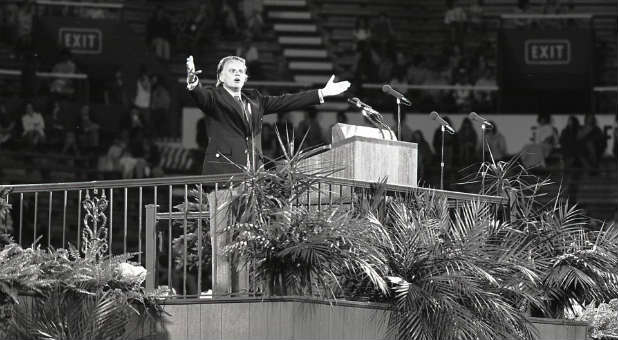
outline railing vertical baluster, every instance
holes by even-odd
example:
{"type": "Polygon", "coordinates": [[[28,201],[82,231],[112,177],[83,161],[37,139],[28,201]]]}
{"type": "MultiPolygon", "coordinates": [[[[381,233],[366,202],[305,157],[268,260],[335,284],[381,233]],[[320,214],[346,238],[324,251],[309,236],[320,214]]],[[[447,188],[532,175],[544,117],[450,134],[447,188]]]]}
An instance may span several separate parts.
{"type": "Polygon", "coordinates": [[[188,201],[188,186],[186,183],[184,186],[184,207],[183,226],[184,240],[183,263],[183,295],[186,296],[187,294],[187,254],[188,250],[187,231],[188,226],[187,225],[188,201]]]}
{"type": "Polygon", "coordinates": [[[124,221],[123,242],[123,254],[127,254],[127,244],[128,224],[128,187],[124,187],[124,221]]]}
{"type": "Polygon", "coordinates": [[[339,186],[340,195],[339,196],[339,208],[341,208],[341,207],[344,203],[343,186],[341,183],[339,186]]]}
{"type": "Polygon", "coordinates": [[[173,186],[169,184],[168,189],[168,285],[170,288],[173,287],[172,280],[172,194],[173,186]]]}
{"type": "Polygon", "coordinates": [[[139,188],[139,202],[138,223],[138,261],[141,265],[142,253],[142,217],[143,205],[142,207],[143,201],[143,188],[141,185],[139,188]]]}
{"type": "Polygon", "coordinates": [[[38,195],[39,191],[35,192],[34,205],[34,211],[33,230],[33,244],[36,240],[37,236],[37,226],[38,220],[37,222],[38,212],[38,195]]]}
{"type": "Polygon", "coordinates": [[[109,212],[109,226],[108,230],[109,234],[109,255],[112,256],[113,240],[113,212],[114,208],[113,203],[113,188],[110,188],[110,192],[109,197],[110,195],[109,212]]]}
{"type": "Polygon", "coordinates": [[[67,201],[68,191],[66,190],[64,190],[63,203],[63,220],[62,239],[62,247],[66,247],[66,217],[67,205],[67,201]]]}
{"type": "Polygon", "coordinates": [[[350,204],[352,209],[354,209],[354,201],[353,192],[354,188],[353,185],[351,185],[349,186],[350,190],[350,204]]]}
{"type": "Polygon", "coordinates": [[[211,252],[211,276],[212,294],[213,298],[217,298],[216,297],[218,286],[217,278],[218,258],[217,259],[218,249],[216,227],[218,224],[218,198],[217,200],[218,192],[218,183],[215,183],[214,193],[208,196],[213,199],[214,202],[209,202],[209,212],[211,212],[210,221],[211,252]]]}
{"type": "Polygon", "coordinates": [[[22,240],[23,222],[23,205],[24,193],[20,193],[20,207],[19,226],[19,242],[21,246],[25,246],[22,244],[22,240]]]}
{"type": "Polygon", "coordinates": [[[53,191],[49,191],[49,196],[48,215],[48,238],[47,236],[48,242],[48,248],[52,247],[51,246],[51,235],[52,213],[53,191]]]}
{"type": "Polygon", "coordinates": [[[309,186],[307,190],[306,198],[307,202],[306,203],[306,208],[309,213],[311,210],[311,186],[309,186]]]}
{"type": "Polygon", "coordinates": [[[146,206],[145,245],[145,266],[147,273],[145,283],[145,288],[147,292],[153,292],[155,285],[157,256],[156,247],[156,205],[150,204],[146,206]]]}
{"type": "Polygon", "coordinates": [[[202,211],[203,197],[202,199],[203,191],[203,186],[200,182],[199,187],[199,211],[197,229],[198,247],[197,245],[198,257],[198,274],[197,278],[198,298],[201,294],[202,268],[202,247],[203,243],[202,236],[202,211]]]}
{"type": "Polygon", "coordinates": [[[321,211],[321,190],[322,192],[321,186],[321,182],[318,182],[318,212],[321,211]]]}
{"type": "Polygon", "coordinates": [[[81,237],[81,219],[82,199],[82,195],[81,188],[78,192],[78,211],[77,230],[77,249],[80,249],[81,237]]]}
{"type": "Polygon", "coordinates": [[[329,190],[328,188],[329,204],[329,209],[332,208],[333,199],[332,198],[332,183],[329,183],[328,186],[329,190]]]}

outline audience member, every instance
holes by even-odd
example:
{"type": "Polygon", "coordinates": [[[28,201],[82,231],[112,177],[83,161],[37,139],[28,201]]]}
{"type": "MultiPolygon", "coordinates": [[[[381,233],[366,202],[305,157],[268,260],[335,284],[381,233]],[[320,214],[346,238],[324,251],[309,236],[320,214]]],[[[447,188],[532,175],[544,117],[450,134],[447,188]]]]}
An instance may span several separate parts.
{"type": "Polygon", "coordinates": [[[124,80],[124,76],[122,71],[119,69],[114,72],[114,78],[106,87],[104,93],[104,98],[105,104],[110,105],[121,105],[125,108],[129,108],[129,91],[127,86],[124,80]]]}
{"type": "Polygon", "coordinates": [[[247,19],[247,29],[250,34],[254,40],[261,40],[263,36],[264,32],[264,21],[262,17],[262,13],[259,9],[254,9],[251,14],[247,19]]]}
{"type": "Polygon", "coordinates": [[[579,159],[582,151],[578,140],[580,131],[580,122],[576,116],[570,116],[568,119],[567,124],[560,134],[560,144],[563,158],[565,166],[567,169],[575,167],[579,165],[579,159]]]}
{"type": "Polygon", "coordinates": [[[99,130],[100,128],[98,124],[92,121],[91,117],[90,106],[88,104],[81,106],[79,121],[76,127],[76,134],[77,140],[81,149],[91,154],[95,154],[98,150],[99,144],[99,130]]]}
{"type": "Polygon", "coordinates": [[[211,1],[207,0],[201,2],[197,10],[198,11],[189,10],[187,18],[179,21],[181,25],[180,30],[183,36],[183,41],[186,41],[187,46],[184,48],[197,49],[200,45],[208,43],[207,39],[207,33],[213,28],[213,24],[215,17],[215,13],[211,1]]]}
{"type": "Polygon", "coordinates": [[[447,10],[444,16],[444,23],[448,26],[449,36],[449,40],[451,43],[456,42],[463,42],[463,34],[467,20],[466,11],[458,4],[457,0],[446,0],[447,10]]]}
{"type": "Polygon", "coordinates": [[[237,13],[228,0],[221,0],[221,5],[219,14],[219,18],[222,20],[223,26],[223,35],[229,37],[236,37],[239,32],[239,26],[237,17],[237,13]]]}
{"type": "Polygon", "coordinates": [[[257,46],[253,40],[251,35],[247,33],[242,43],[237,47],[235,55],[243,57],[245,59],[247,68],[247,73],[251,78],[259,80],[263,78],[261,72],[261,66],[259,58],[259,51],[257,46]]]}
{"type": "Polygon", "coordinates": [[[299,123],[296,134],[297,139],[300,143],[304,137],[304,144],[298,146],[304,149],[313,148],[325,144],[322,133],[321,127],[318,120],[318,112],[315,108],[311,108],[306,111],[304,120],[299,123]]]}
{"type": "Polygon", "coordinates": [[[99,163],[98,167],[99,171],[106,172],[118,172],[122,173],[122,169],[121,160],[126,151],[128,144],[128,130],[123,130],[119,136],[115,137],[112,144],[109,148],[106,154],[99,159],[99,163]]]}
{"type": "Polygon", "coordinates": [[[470,119],[466,117],[463,120],[459,130],[456,135],[459,149],[459,164],[466,166],[473,162],[476,158],[476,152],[477,148],[478,138],[477,134],[470,119]]]}
{"type": "Polygon", "coordinates": [[[583,149],[581,160],[586,168],[596,169],[599,167],[599,163],[607,145],[607,141],[603,132],[597,124],[596,118],[594,114],[589,114],[585,116],[583,127],[579,131],[578,138],[579,144],[583,149]]]}
{"type": "MultiPolygon", "coordinates": [[[[477,90],[473,92],[474,106],[474,110],[482,112],[486,112],[494,110],[494,102],[495,98],[494,94],[495,92],[487,90],[477,90]]],[[[475,86],[496,86],[496,81],[493,69],[488,67],[484,71],[476,81],[475,86]]]]}
{"type": "Polygon", "coordinates": [[[483,7],[484,5],[483,0],[476,0],[468,7],[466,15],[471,29],[478,32],[484,32],[483,17],[483,11],[484,13],[483,7]]]}
{"type": "Polygon", "coordinates": [[[165,11],[162,5],[158,5],[155,10],[155,11],[147,23],[147,42],[154,50],[156,56],[166,61],[170,61],[170,47],[173,36],[171,23],[165,12],[165,11]]]}
{"type": "MultiPolygon", "coordinates": [[[[517,6],[515,10],[516,15],[517,14],[530,14],[530,0],[518,0],[517,2],[517,6]]],[[[520,18],[518,19],[512,20],[516,27],[523,28],[530,26],[533,23],[532,19],[526,18],[520,18]]]]}
{"type": "Polygon", "coordinates": [[[381,12],[378,17],[377,21],[373,25],[371,29],[371,34],[373,38],[373,43],[376,47],[378,54],[382,56],[387,55],[392,55],[394,52],[395,32],[392,26],[391,19],[387,16],[386,12],[381,12]]]}
{"type": "Polygon", "coordinates": [[[29,149],[33,149],[39,147],[45,140],[45,122],[43,117],[40,113],[35,111],[32,103],[28,101],[25,105],[25,109],[22,118],[22,136],[26,145],[29,149]]]}
{"type": "Polygon", "coordinates": [[[486,146],[486,153],[489,153],[486,156],[486,160],[491,160],[493,156],[493,161],[502,161],[508,159],[507,147],[505,137],[501,133],[498,128],[497,124],[493,121],[491,121],[493,128],[487,129],[485,134],[486,146]]]}
{"type": "Polygon", "coordinates": [[[613,141],[614,139],[614,144],[612,152],[614,153],[614,158],[618,159],[618,113],[616,113],[616,117],[614,119],[614,136],[613,141]]]}
{"type": "Polygon", "coordinates": [[[140,111],[137,107],[133,106],[129,111],[128,117],[128,121],[125,126],[128,128],[131,137],[140,132],[143,132],[146,127],[144,123],[143,118],[140,111]]]}
{"type": "Polygon", "coordinates": [[[145,67],[142,67],[136,83],[136,94],[133,103],[135,107],[139,109],[142,120],[146,127],[150,127],[151,122],[150,115],[152,87],[150,76],[149,76],[145,67]]]}
{"type": "Polygon", "coordinates": [[[79,156],[80,154],[79,146],[78,146],[76,134],[75,130],[67,130],[66,133],[64,141],[64,145],[62,149],[62,154],[70,156],[79,156]]]}
{"type": "Polygon", "coordinates": [[[168,118],[171,106],[171,96],[164,83],[164,79],[156,75],[152,77],[152,94],[151,99],[152,125],[153,131],[157,137],[166,135],[169,131],[168,118]]]}
{"type": "Polygon", "coordinates": [[[63,147],[65,142],[66,134],[66,130],[64,121],[65,115],[60,104],[60,101],[54,100],[50,111],[46,120],[46,134],[47,138],[46,141],[53,151],[60,151],[63,147]]]}
{"type": "Polygon", "coordinates": [[[16,19],[17,31],[17,48],[18,52],[28,48],[31,44],[32,40],[32,32],[34,12],[34,0],[26,0],[18,3],[18,9],[16,19]]]}
{"type": "Polygon", "coordinates": [[[412,134],[411,142],[417,143],[418,157],[417,175],[419,180],[426,178],[426,170],[433,164],[434,160],[434,154],[429,144],[425,138],[421,130],[415,130],[412,134]]]}
{"type": "Polygon", "coordinates": [[[521,158],[522,163],[527,167],[537,167],[546,168],[546,161],[548,157],[554,149],[558,141],[557,130],[552,124],[550,114],[540,114],[537,118],[537,126],[532,127],[533,135],[530,144],[525,145],[522,151],[521,158]]]}
{"type": "Polygon", "coordinates": [[[471,111],[472,106],[473,96],[472,90],[466,87],[473,85],[470,81],[470,76],[465,68],[462,67],[458,69],[458,71],[453,78],[453,85],[462,87],[454,90],[453,95],[458,112],[467,112],[471,111]]]}
{"type": "MultiPolygon", "coordinates": [[[[72,78],[60,77],[53,80],[50,86],[50,92],[60,98],[68,98],[72,97],[75,92],[73,81],[72,78]]],[[[77,65],[73,62],[71,52],[67,49],[63,49],[60,54],[60,58],[59,62],[54,65],[52,69],[52,73],[56,73],[60,74],[69,75],[75,74],[77,71],[77,65]]]]}
{"type": "Polygon", "coordinates": [[[0,150],[6,147],[10,147],[15,137],[16,129],[15,130],[16,125],[14,120],[10,116],[6,107],[3,103],[0,103],[0,150]]]}
{"type": "Polygon", "coordinates": [[[353,34],[355,41],[355,49],[359,54],[369,49],[368,43],[371,38],[371,30],[367,16],[360,16],[356,18],[355,24],[355,28],[353,34]]]}

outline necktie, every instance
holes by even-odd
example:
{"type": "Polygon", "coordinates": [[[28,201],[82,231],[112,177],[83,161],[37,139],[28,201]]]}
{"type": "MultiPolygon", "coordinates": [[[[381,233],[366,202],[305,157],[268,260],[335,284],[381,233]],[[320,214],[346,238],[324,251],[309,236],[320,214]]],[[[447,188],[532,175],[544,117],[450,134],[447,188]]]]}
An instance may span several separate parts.
{"type": "Polygon", "coordinates": [[[234,96],[235,99],[240,106],[242,112],[247,122],[250,122],[248,114],[246,110],[243,102],[240,96],[234,96]]]}

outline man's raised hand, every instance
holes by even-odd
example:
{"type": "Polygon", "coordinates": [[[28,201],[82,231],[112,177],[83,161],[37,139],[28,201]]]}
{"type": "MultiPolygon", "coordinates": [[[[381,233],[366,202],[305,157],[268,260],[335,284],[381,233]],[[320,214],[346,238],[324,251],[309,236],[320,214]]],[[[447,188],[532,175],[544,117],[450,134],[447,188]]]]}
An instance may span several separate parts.
{"type": "Polygon", "coordinates": [[[191,90],[196,87],[199,82],[197,75],[201,73],[203,71],[199,70],[197,71],[196,72],[193,58],[191,55],[187,58],[186,62],[187,78],[187,89],[191,90]]]}
{"type": "Polygon", "coordinates": [[[335,96],[340,94],[346,91],[351,85],[349,81],[334,82],[335,75],[332,75],[326,85],[322,88],[322,92],[323,96],[335,96]]]}

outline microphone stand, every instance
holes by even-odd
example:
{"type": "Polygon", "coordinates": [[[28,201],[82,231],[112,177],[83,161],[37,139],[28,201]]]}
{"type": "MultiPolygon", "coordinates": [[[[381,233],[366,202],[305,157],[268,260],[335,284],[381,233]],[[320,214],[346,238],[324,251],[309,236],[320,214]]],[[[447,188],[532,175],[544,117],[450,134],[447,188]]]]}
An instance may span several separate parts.
{"type": "Polygon", "coordinates": [[[484,195],[485,193],[485,181],[486,171],[484,167],[485,167],[485,147],[486,139],[485,141],[486,128],[486,124],[483,122],[481,125],[482,155],[482,168],[483,170],[481,176],[482,174],[482,184],[481,191],[484,195]]]}
{"type": "Polygon", "coordinates": [[[444,159],[445,139],[445,126],[441,124],[441,161],[440,165],[441,169],[440,180],[440,189],[444,189],[444,173],[445,163],[444,159]]]}
{"type": "Polygon", "coordinates": [[[401,102],[400,98],[396,98],[397,112],[397,138],[400,142],[401,140],[401,102]]]}

